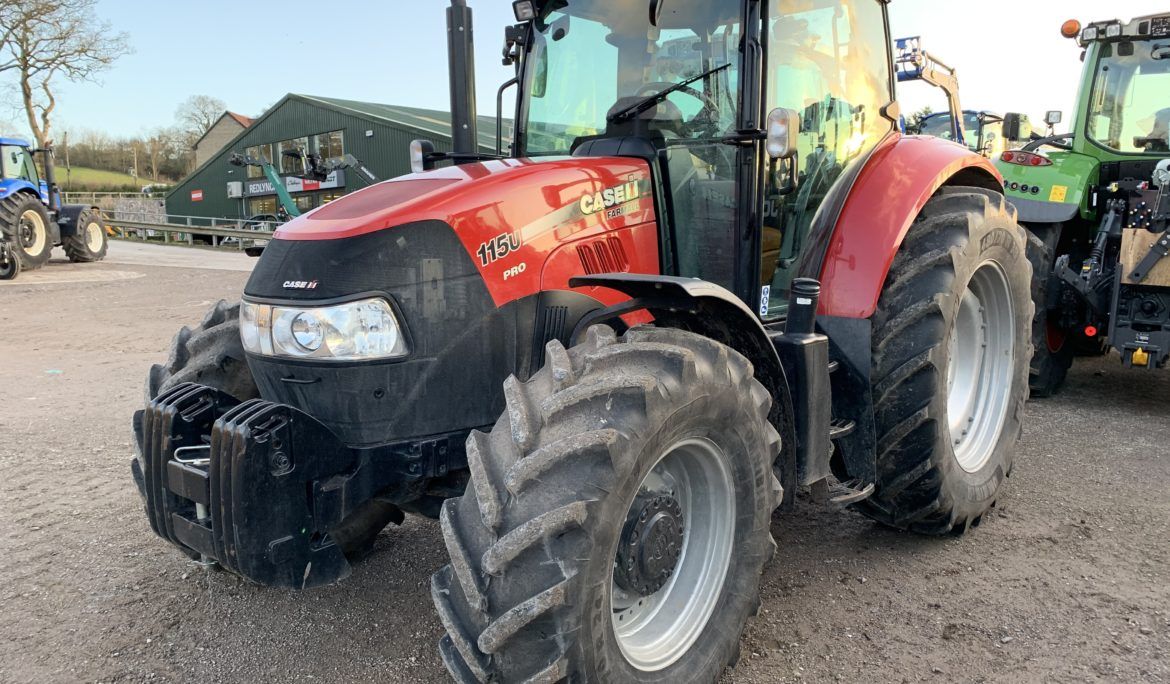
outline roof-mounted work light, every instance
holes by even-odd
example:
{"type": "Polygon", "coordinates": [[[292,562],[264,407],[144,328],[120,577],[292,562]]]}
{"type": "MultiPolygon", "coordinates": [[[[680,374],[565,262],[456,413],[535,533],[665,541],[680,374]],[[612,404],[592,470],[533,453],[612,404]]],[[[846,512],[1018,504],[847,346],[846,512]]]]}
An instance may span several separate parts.
{"type": "Polygon", "coordinates": [[[536,9],[533,0],[516,0],[512,3],[516,20],[520,22],[528,21],[536,18],[536,9]]]}

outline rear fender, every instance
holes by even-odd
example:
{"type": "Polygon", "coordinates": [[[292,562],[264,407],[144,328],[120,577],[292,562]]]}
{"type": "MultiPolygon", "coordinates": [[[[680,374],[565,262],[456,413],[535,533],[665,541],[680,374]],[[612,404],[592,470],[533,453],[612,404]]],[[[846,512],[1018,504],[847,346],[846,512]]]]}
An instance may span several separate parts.
{"type": "Polygon", "coordinates": [[[0,199],[3,199],[15,193],[23,191],[40,197],[37,187],[25,180],[19,179],[5,179],[0,181],[0,199]]]}
{"type": "Polygon", "coordinates": [[[861,171],[843,208],[828,246],[820,275],[823,288],[819,311],[822,316],[866,319],[873,314],[893,259],[913,222],[927,202],[941,187],[949,185],[975,186],[1002,192],[1002,178],[989,160],[959,145],[933,137],[894,136],[877,149],[861,171]]]}

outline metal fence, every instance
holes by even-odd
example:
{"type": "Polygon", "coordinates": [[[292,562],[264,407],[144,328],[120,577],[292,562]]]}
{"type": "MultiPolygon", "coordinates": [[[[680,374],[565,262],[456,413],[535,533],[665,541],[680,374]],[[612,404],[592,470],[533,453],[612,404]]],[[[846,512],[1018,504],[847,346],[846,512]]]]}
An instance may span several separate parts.
{"type": "Polygon", "coordinates": [[[189,245],[204,243],[216,247],[234,247],[241,250],[250,245],[262,244],[270,239],[279,222],[271,221],[170,215],[153,207],[141,208],[101,209],[107,227],[117,238],[160,242],[164,244],[185,243],[189,245]]]}

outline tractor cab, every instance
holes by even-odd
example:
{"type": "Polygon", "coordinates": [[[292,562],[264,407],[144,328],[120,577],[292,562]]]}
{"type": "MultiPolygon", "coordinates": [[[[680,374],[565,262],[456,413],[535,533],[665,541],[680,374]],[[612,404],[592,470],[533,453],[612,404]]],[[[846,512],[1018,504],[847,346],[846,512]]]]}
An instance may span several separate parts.
{"type": "Polygon", "coordinates": [[[22,189],[36,192],[44,203],[49,201],[49,189],[48,182],[40,177],[33,152],[26,141],[8,138],[0,138],[0,198],[22,189]]]}
{"type": "Polygon", "coordinates": [[[556,155],[594,156],[636,150],[653,166],[657,199],[662,215],[662,264],[666,274],[701,278],[732,290],[767,319],[783,316],[793,277],[817,275],[821,255],[809,253],[816,240],[815,216],[846,167],[866,155],[894,126],[882,109],[892,100],[883,4],[869,0],[795,2],[784,0],[754,3],[671,0],[655,3],[648,15],[641,0],[619,4],[576,0],[572,2],[517,3],[532,20],[513,53],[518,67],[519,92],[513,155],[532,158],[556,155]],[[760,63],[744,63],[744,44],[760,63]],[[744,7],[761,15],[744,17],[744,7]],[[762,230],[750,229],[759,216],[762,230]]]}

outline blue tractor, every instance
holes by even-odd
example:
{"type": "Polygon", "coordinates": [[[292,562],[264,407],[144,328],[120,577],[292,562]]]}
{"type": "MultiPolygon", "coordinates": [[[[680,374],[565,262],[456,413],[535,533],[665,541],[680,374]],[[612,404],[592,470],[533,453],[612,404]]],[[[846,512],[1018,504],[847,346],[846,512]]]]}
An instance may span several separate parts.
{"type": "Polygon", "coordinates": [[[22,269],[37,269],[47,261],[54,246],[61,246],[72,262],[89,262],[101,260],[106,254],[108,245],[106,231],[100,212],[92,205],[63,205],[55,180],[52,147],[47,144],[43,149],[33,149],[27,141],[11,138],[0,138],[0,279],[12,278],[22,269]],[[36,159],[39,155],[44,178],[39,175],[36,159]]]}

